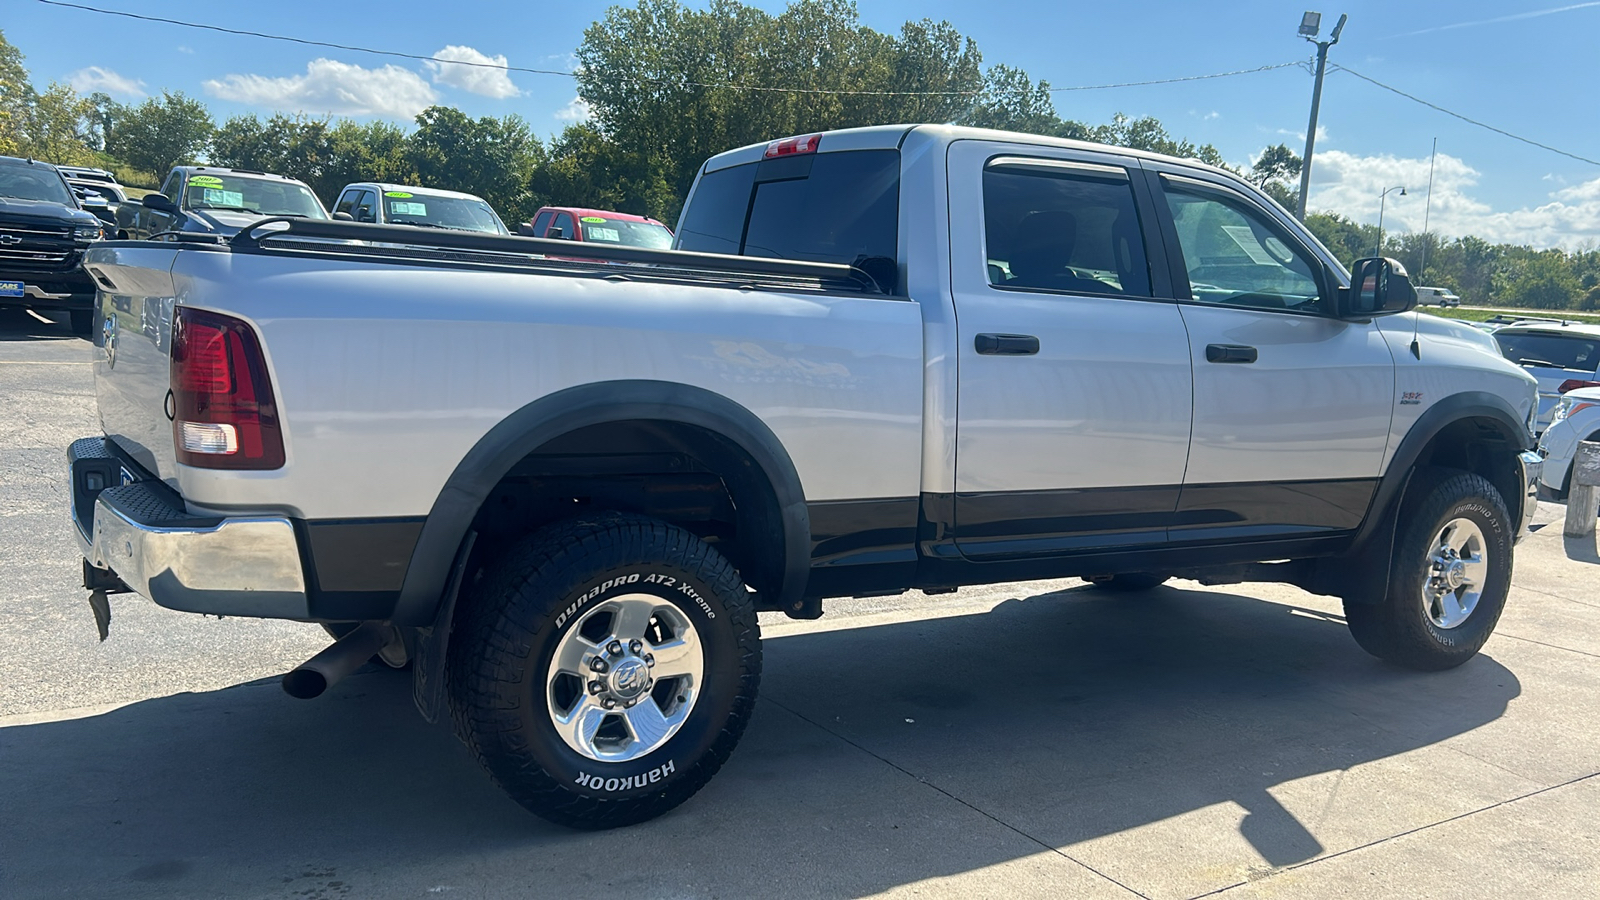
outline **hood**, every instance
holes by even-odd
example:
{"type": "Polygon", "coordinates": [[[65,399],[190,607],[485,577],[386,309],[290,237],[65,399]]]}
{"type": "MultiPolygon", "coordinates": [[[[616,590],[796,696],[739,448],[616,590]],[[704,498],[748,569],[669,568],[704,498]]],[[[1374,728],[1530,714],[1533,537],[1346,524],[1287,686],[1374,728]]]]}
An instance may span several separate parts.
{"type": "Polygon", "coordinates": [[[55,224],[97,224],[98,220],[91,213],[77,208],[49,202],[0,197],[0,214],[8,218],[17,218],[28,219],[55,224]]]}
{"type": "Polygon", "coordinates": [[[210,231],[226,236],[236,234],[246,226],[267,217],[260,214],[241,211],[210,209],[191,209],[186,212],[190,218],[202,224],[210,231]]]}

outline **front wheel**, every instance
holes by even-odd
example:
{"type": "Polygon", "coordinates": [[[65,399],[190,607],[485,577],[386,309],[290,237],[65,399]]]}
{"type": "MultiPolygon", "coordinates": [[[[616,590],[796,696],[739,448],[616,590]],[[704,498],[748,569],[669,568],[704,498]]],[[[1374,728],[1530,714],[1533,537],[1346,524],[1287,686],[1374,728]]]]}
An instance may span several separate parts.
{"type": "Polygon", "coordinates": [[[731,754],[752,714],[761,666],[759,629],[749,594],[732,565],[709,545],[684,529],[642,516],[607,512],[546,527],[491,564],[468,596],[450,643],[447,681],[457,732],[498,784],[528,810],[558,824],[588,830],[643,822],[678,806],[706,784],[731,754]]]}
{"type": "Polygon", "coordinates": [[[1478,652],[1491,635],[1506,602],[1512,574],[1514,534],[1511,518],[1497,489],[1479,474],[1452,470],[1429,470],[1417,473],[1397,534],[1387,595],[1376,604],[1345,600],[1346,618],[1354,638],[1369,653],[1400,666],[1423,671],[1438,671],[1461,665],[1478,652]]]}

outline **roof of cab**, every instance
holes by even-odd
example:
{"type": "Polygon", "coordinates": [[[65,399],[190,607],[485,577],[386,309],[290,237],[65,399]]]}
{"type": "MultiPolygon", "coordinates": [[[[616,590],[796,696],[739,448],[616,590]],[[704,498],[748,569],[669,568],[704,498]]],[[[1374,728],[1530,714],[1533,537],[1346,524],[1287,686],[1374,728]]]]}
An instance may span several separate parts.
{"type": "Polygon", "coordinates": [[[581,218],[586,216],[607,218],[616,220],[664,225],[664,223],[649,217],[613,211],[577,207],[555,206],[547,206],[539,209],[538,214],[546,211],[559,212],[565,212],[581,218]]]}
{"type": "MultiPolygon", "coordinates": [[[[1179,164],[1235,177],[1230,173],[1195,159],[1184,159],[1141,150],[1063,138],[952,125],[919,124],[875,126],[821,132],[823,139],[817,149],[819,153],[869,149],[897,149],[914,138],[945,145],[961,140],[983,140],[1057,148],[1109,152],[1141,159],[1179,164]]],[[[733,149],[712,157],[703,165],[702,172],[709,172],[762,159],[770,141],[733,149]]]]}
{"type": "Polygon", "coordinates": [[[173,171],[181,171],[188,174],[217,173],[275,180],[305,186],[302,181],[273,173],[256,170],[240,169],[216,166],[175,166],[173,171]]]}
{"type": "Polygon", "coordinates": [[[475,200],[483,202],[483,198],[473,194],[429,187],[379,182],[358,182],[345,185],[340,193],[355,187],[373,188],[380,192],[403,192],[427,196],[446,197],[475,200]]]}

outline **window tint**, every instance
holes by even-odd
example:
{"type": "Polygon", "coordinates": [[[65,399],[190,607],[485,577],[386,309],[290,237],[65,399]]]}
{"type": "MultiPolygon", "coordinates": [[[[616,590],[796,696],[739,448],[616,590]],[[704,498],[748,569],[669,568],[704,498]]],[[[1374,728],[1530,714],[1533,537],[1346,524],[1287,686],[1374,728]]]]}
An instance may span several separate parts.
{"type": "Polygon", "coordinates": [[[537,237],[543,237],[546,229],[553,217],[553,213],[549,211],[543,211],[538,214],[532,225],[533,235],[537,237]]]}
{"type": "Polygon", "coordinates": [[[899,152],[895,150],[862,150],[787,157],[742,165],[704,175],[680,221],[678,249],[859,265],[892,290],[897,265],[899,152]]]}
{"type": "Polygon", "coordinates": [[[358,221],[374,223],[378,221],[376,213],[375,194],[372,190],[362,190],[355,202],[354,218],[358,221]]]}
{"type": "Polygon", "coordinates": [[[1600,338],[1575,335],[1557,335],[1538,333],[1510,333],[1498,332],[1493,335],[1506,359],[1519,365],[1543,366],[1594,372],[1600,362],[1600,338]]]}
{"type": "Polygon", "coordinates": [[[0,197],[39,201],[71,206],[76,206],[72,193],[60,175],[54,170],[42,165],[4,163],[0,165],[0,197]]]}
{"type": "Polygon", "coordinates": [[[305,186],[296,183],[231,174],[219,175],[202,172],[190,175],[185,186],[185,199],[181,206],[190,209],[210,209],[235,210],[264,215],[296,215],[316,219],[328,218],[319,202],[305,186]]]}
{"type": "Polygon", "coordinates": [[[335,212],[341,212],[353,215],[353,208],[360,193],[359,191],[346,191],[340,198],[335,208],[335,212]]]}
{"type": "Polygon", "coordinates": [[[575,239],[576,235],[573,218],[568,213],[559,213],[556,217],[554,223],[554,227],[561,229],[562,237],[569,240],[575,239]]]}
{"type": "Polygon", "coordinates": [[[1258,308],[1321,311],[1323,307],[1314,262],[1256,211],[1239,200],[1201,189],[1167,182],[1165,192],[1195,301],[1258,308]]]}
{"type": "Polygon", "coordinates": [[[160,192],[167,197],[177,203],[181,195],[182,181],[182,175],[178,172],[172,172],[164,184],[160,192]]]}
{"type": "Polygon", "coordinates": [[[988,278],[991,284],[1028,289],[1147,297],[1151,295],[1149,271],[1131,186],[1126,179],[1096,178],[1086,173],[1019,166],[986,168],[983,178],[985,228],[988,278]]]}

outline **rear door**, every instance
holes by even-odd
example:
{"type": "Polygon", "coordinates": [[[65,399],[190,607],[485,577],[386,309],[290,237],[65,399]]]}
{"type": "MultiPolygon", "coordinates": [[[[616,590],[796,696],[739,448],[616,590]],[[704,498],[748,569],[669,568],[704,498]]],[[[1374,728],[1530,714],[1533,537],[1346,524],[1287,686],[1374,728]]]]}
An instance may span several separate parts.
{"type": "Polygon", "coordinates": [[[1192,397],[1189,341],[1163,264],[1160,235],[1137,161],[1113,154],[962,140],[952,145],[949,156],[951,275],[958,330],[958,358],[955,541],[962,555],[974,559],[1033,557],[1162,543],[1179,498],[1188,450],[1192,397]]]}
{"type": "Polygon", "coordinates": [[[1353,529],[1360,524],[1381,472],[1395,403],[1395,362],[1375,321],[1342,321],[1331,316],[1337,281],[1327,262],[1283,219],[1221,177],[1158,163],[1149,163],[1151,190],[1156,193],[1192,359],[1194,396],[1193,432],[1183,490],[1171,535],[1174,542],[1274,537],[1353,529]]]}

